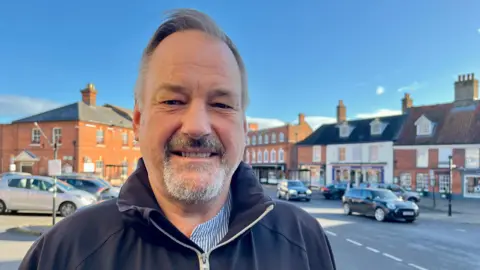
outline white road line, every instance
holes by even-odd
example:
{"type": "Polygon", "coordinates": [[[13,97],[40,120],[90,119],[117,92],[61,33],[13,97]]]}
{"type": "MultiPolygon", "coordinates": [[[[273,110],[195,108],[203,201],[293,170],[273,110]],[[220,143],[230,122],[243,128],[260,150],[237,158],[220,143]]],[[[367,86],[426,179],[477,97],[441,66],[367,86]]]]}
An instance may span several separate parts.
{"type": "Polygon", "coordinates": [[[353,240],[347,238],[346,240],[351,243],[358,246],[362,246],[364,245],[360,243],[353,240]]]}
{"type": "Polygon", "coordinates": [[[325,231],[326,233],[333,236],[337,236],[337,234],[333,232],[326,230],[325,231]]]}
{"type": "Polygon", "coordinates": [[[429,270],[427,269],[414,264],[410,263],[408,265],[419,270],[429,270]]]}
{"type": "Polygon", "coordinates": [[[376,249],[369,247],[367,247],[365,248],[375,253],[379,253],[380,251],[376,249]]]}
{"type": "Polygon", "coordinates": [[[462,232],[466,232],[466,230],[462,229],[456,229],[456,231],[462,232]]]}
{"type": "Polygon", "coordinates": [[[387,253],[383,253],[383,255],[389,258],[399,262],[402,262],[403,260],[392,255],[387,253]]]}

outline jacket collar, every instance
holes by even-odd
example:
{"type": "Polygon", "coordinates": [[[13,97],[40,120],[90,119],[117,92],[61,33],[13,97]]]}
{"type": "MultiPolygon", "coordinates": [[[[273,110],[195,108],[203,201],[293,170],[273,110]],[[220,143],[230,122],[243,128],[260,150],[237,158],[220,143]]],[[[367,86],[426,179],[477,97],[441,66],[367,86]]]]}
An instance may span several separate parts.
{"type": "MultiPolygon", "coordinates": [[[[166,218],[156,200],[149,182],[148,175],[143,159],[140,157],[136,171],[127,179],[120,192],[117,202],[118,209],[123,215],[124,219],[127,224],[131,225],[139,231],[143,230],[151,239],[152,235],[147,233],[159,232],[151,222],[151,218],[164,230],[177,239],[187,244],[194,245],[191,241],[176,229],[166,218]]],[[[230,217],[230,221],[229,230],[224,240],[238,233],[264,213],[269,206],[274,204],[273,200],[269,197],[265,195],[262,187],[249,165],[241,162],[234,174],[231,181],[232,211],[230,217]]]]}

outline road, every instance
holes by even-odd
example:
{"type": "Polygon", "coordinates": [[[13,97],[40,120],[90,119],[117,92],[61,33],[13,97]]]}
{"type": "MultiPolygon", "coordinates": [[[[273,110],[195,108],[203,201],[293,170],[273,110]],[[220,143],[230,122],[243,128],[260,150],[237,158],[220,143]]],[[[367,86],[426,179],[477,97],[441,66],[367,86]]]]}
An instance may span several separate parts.
{"type": "MultiPolygon", "coordinates": [[[[369,218],[357,215],[347,216],[343,214],[340,201],[322,200],[313,200],[309,202],[290,202],[304,209],[316,218],[327,232],[336,259],[338,270],[382,270],[386,269],[393,270],[401,270],[406,269],[415,270],[480,270],[480,225],[462,224],[419,217],[417,221],[411,224],[399,222],[389,222],[381,223],[369,218]]],[[[272,196],[276,195],[274,188],[267,188],[267,192],[272,196]]]]}
{"type": "MultiPolygon", "coordinates": [[[[339,270],[408,270],[480,270],[480,225],[458,224],[446,221],[437,221],[422,217],[413,224],[406,224],[398,222],[389,222],[381,223],[374,220],[360,216],[344,216],[339,201],[313,200],[309,202],[292,202],[305,210],[318,219],[326,231],[332,246],[339,270]]],[[[49,215],[31,215],[19,214],[8,216],[0,216],[0,270],[9,270],[18,269],[19,262],[35,239],[35,237],[16,234],[4,231],[8,228],[24,224],[46,224],[52,221],[49,215]]],[[[267,187],[267,193],[274,195],[275,190],[267,187]]]]}

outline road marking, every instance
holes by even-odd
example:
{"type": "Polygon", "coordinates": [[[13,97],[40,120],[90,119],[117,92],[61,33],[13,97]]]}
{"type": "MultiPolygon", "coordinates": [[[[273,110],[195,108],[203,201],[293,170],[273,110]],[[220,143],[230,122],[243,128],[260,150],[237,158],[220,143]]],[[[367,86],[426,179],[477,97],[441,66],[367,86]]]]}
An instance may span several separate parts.
{"type": "Polygon", "coordinates": [[[337,234],[333,232],[326,230],[325,232],[328,234],[333,236],[337,236],[337,234]]]}
{"type": "Polygon", "coordinates": [[[462,229],[456,229],[456,231],[462,232],[466,232],[466,230],[462,229]]]}
{"type": "Polygon", "coordinates": [[[347,238],[346,240],[351,243],[358,246],[362,246],[364,245],[360,243],[353,240],[347,238]]]}
{"type": "Polygon", "coordinates": [[[402,262],[403,260],[392,255],[387,253],[383,253],[383,255],[389,258],[399,262],[402,262]]]}
{"type": "Polygon", "coordinates": [[[367,247],[365,248],[375,253],[379,253],[380,251],[376,249],[369,247],[367,247]]]}
{"type": "Polygon", "coordinates": [[[419,270],[429,270],[427,269],[414,264],[410,263],[408,265],[419,270]]]}

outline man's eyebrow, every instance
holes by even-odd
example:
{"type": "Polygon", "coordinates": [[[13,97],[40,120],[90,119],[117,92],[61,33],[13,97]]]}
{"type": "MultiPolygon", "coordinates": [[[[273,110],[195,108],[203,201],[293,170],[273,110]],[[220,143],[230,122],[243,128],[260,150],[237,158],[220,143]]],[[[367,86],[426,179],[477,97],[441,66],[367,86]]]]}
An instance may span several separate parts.
{"type": "Polygon", "coordinates": [[[238,95],[233,93],[233,92],[222,88],[218,88],[209,92],[209,94],[210,98],[227,97],[235,98],[239,96],[238,95]]]}
{"type": "Polygon", "coordinates": [[[156,88],[156,92],[170,92],[182,94],[188,94],[189,91],[184,87],[180,85],[169,83],[162,83],[156,88]]]}

